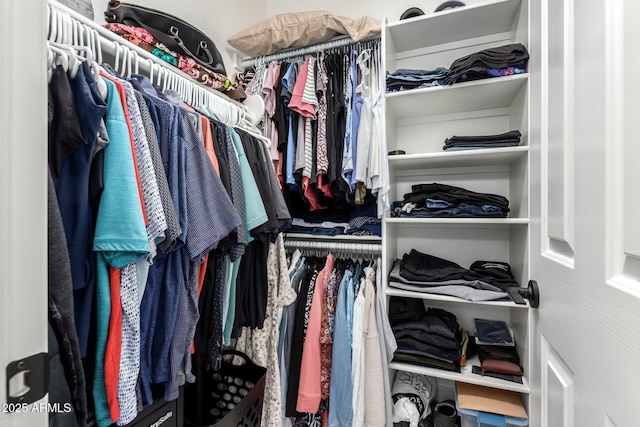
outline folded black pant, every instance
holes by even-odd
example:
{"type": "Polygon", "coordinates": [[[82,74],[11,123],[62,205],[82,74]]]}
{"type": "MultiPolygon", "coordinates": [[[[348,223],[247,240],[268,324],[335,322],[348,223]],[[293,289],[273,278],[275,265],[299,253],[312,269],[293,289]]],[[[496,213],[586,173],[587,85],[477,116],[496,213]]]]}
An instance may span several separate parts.
{"type": "Polygon", "coordinates": [[[447,361],[423,355],[414,354],[410,351],[406,352],[402,349],[398,349],[394,354],[394,360],[400,362],[409,363],[421,366],[430,367],[451,371],[460,372],[460,367],[459,362],[453,361],[447,361]]]}
{"type": "Polygon", "coordinates": [[[445,144],[444,148],[457,147],[498,147],[519,145],[521,140],[521,135],[519,131],[515,130],[504,133],[493,135],[463,136],[455,136],[445,139],[445,144]]]}
{"type": "Polygon", "coordinates": [[[392,327],[395,325],[406,322],[418,321],[423,318],[426,313],[423,301],[415,298],[391,297],[389,301],[389,320],[392,327]]]}
{"type": "Polygon", "coordinates": [[[410,253],[403,256],[400,268],[400,276],[405,279],[412,281],[431,282],[453,280],[480,281],[485,282],[505,291],[511,287],[519,285],[513,275],[509,264],[504,262],[492,261],[477,261],[472,264],[470,269],[466,269],[451,261],[442,259],[428,254],[424,254],[414,249],[410,253]]]}
{"type": "Polygon", "coordinates": [[[460,349],[454,350],[443,349],[409,337],[405,337],[396,340],[399,352],[407,353],[426,356],[435,358],[446,361],[459,362],[461,358],[461,353],[460,349]]]}
{"type": "Polygon", "coordinates": [[[456,206],[462,203],[478,205],[490,205],[498,207],[504,212],[509,212],[509,201],[504,196],[486,193],[478,193],[462,188],[444,184],[433,183],[421,184],[412,185],[411,192],[404,195],[403,202],[408,203],[424,204],[427,198],[446,201],[456,206]]]}
{"type": "Polygon", "coordinates": [[[396,339],[396,340],[404,338],[412,338],[433,346],[448,350],[457,350],[459,346],[456,341],[437,334],[428,332],[428,328],[425,328],[425,322],[411,322],[411,324],[400,324],[394,327],[393,328],[393,333],[396,339]]]}
{"type": "Polygon", "coordinates": [[[401,276],[410,280],[431,281],[439,281],[463,279],[465,275],[469,274],[469,270],[451,261],[436,257],[428,254],[424,254],[414,249],[408,254],[404,254],[401,265],[400,272],[401,276]]]}
{"type": "Polygon", "coordinates": [[[449,68],[452,75],[472,68],[476,62],[480,62],[490,69],[496,69],[505,68],[517,65],[526,64],[529,58],[529,54],[525,46],[520,43],[515,43],[487,49],[476,52],[454,60],[449,68]]]}
{"type": "Polygon", "coordinates": [[[522,134],[517,130],[512,130],[507,132],[499,134],[489,135],[482,135],[460,136],[452,136],[451,138],[447,138],[446,141],[457,142],[490,142],[507,140],[520,139],[522,134]]]}

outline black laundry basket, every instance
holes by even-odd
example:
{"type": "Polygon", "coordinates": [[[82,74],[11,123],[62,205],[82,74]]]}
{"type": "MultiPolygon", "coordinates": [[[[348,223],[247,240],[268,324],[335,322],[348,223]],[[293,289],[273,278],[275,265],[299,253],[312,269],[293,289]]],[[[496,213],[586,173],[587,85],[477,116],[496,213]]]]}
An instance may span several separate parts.
{"type": "Polygon", "coordinates": [[[196,372],[196,383],[185,386],[184,413],[184,425],[192,427],[259,427],[261,423],[263,401],[266,373],[266,369],[254,364],[244,353],[233,350],[224,350],[221,367],[219,371],[203,370],[196,372]],[[233,364],[234,356],[238,356],[243,361],[241,365],[233,364]]]}

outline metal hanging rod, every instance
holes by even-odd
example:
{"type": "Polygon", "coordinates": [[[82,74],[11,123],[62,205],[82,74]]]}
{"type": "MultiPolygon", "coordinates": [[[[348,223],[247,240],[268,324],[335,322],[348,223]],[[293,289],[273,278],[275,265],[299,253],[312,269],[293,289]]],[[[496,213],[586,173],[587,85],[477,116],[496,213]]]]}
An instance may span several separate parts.
{"type": "Polygon", "coordinates": [[[320,51],[363,43],[379,41],[381,37],[380,33],[358,41],[356,41],[347,36],[319,44],[301,48],[292,49],[270,55],[243,60],[240,64],[240,69],[244,69],[262,62],[263,63],[301,56],[320,51]]]}
{"type": "Polygon", "coordinates": [[[286,240],[284,242],[286,250],[298,249],[304,252],[312,252],[316,253],[327,252],[352,255],[359,256],[357,255],[367,256],[380,255],[382,252],[382,244],[358,243],[335,242],[323,241],[286,240]]]}

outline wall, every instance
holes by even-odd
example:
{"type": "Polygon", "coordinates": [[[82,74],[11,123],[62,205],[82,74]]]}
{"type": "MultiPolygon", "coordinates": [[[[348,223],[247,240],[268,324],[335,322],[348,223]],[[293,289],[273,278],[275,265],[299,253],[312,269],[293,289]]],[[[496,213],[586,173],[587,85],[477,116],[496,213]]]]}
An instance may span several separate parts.
{"type": "MultiPolygon", "coordinates": [[[[321,2],[312,2],[308,0],[268,0],[267,14],[270,16],[277,14],[289,12],[298,12],[312,10],[327,10],[338,15],[355,18],[360,16],[367,15],[382,20],[386,17],[390,23],[398,20],[404,11],[411,7],[419,7],[426,15],[432,12],[445,0],[395,0],[391,1],[387,0],[352,0],[348,1],[342,0],[325,0],[321,2]]],[[[464,3],[468,5],[479,3],[482,0],[465,0],[464,3]]]]}
{"type": "MultiPolygon", "coordinates": [[[[203,31],[215,42],[223,57],[227,71],[230,75],[235,71],[233,66],[237,56],[239,61],[242,57],[225,41],[232,35],[267,18],[281,13],[317,10],[327,10],[338,15],[354,18],[367,15],[384,21],[385,17],[391,22],[397,21],[402,13],[410,7],[418,7],[426,13],[432,13],[443,0],[390,0],[325,0],[321,2],[312,2],[308,0],[246,0],[237,6],[231,3],[220,10],[220,3],[204,0],[135,0],[135,4],[161,10],[181,18],[203,31]]],[[[109,0],[92,0],[94,8],[95,20],[104,24],[103,13],[109,0]]],[[[464,0],[467,5],[476,4],[484,0],[464,0]]]]}

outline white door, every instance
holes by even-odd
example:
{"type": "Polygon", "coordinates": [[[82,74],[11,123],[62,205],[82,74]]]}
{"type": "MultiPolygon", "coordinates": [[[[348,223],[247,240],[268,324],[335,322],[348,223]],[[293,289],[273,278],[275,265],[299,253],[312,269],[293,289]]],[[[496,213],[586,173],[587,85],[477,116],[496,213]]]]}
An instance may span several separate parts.
{"type": "MultiPolygon", "coordinates": [[[[47,350],[47,241],[46,166],[47,162],[46,105],[46,79],[45,26],[46,4],[41,0],[1,0],[0,8],[0,149],[0,263],[0,427],[47,426],[47,412],[33,412],[30,405],[28,413],[7,413],[7,364],[47,350]]],[[[11,393],[23,391],[24,377],[18,376],[11,393]]]]}
{"type": "Polygon", "coordinates": [[[532,390],[531,425],[545,427],[640,426],[640,372],[637,361],[640,354],[640,185],[640,126],[640,81],[636,75],[640,61],[640,7],[635,0],[531,0],[531,148],[531,278],[537,280],[541,293],[540,309],[534,312],[535,342],[532,355],[535,369],[532,390]]]}

